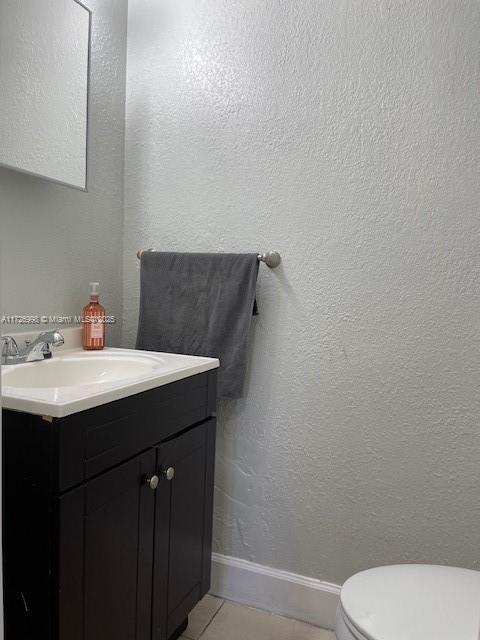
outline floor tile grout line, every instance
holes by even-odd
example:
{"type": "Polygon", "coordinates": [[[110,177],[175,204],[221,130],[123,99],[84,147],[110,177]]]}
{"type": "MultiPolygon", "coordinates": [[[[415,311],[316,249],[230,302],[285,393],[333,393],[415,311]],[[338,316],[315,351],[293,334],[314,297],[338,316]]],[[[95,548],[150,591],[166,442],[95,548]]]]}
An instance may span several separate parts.
{"type": "Polygon", "coordinates": [[[225,599],[222,599],[222,603],[221,604],[215,612],[214,614],[201,633],[198,638],[198,640],[202,640],[201,639],[217,615],[223,607],[225,603],[225,599]]]}

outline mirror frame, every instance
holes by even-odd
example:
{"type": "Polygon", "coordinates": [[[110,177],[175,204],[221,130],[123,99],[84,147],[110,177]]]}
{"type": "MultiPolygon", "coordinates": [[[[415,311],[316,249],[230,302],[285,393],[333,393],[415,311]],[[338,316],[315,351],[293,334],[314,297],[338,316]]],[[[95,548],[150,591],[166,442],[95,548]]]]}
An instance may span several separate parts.
{"type": "Polygon", "coordinates": [[[22,174],[39,178],[55,184],[68,187],[83,192],[88,192],[89,170],[89,142],[90,108],[91,72],[92,38],[92,10],[80,0],[70,0],[83,8],[88,14],[88,45],[87,68],[86,108],[86,129],[85,152],[85,186],[81,187],[46,176],[40,173],[27,170],[5,163],[0,162],[0,168],[4,168],[9,170],[16,171],[22,174]]]}

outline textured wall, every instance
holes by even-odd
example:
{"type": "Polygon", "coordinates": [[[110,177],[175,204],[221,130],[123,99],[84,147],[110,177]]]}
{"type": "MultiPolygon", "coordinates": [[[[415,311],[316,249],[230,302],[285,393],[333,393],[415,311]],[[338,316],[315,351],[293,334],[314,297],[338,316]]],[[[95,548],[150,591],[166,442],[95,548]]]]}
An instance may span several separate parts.
{"type": "MultiPolygon", "coordinates": [[[[89,131],[89,192],[85,193],[0,168],[0,243],[2,267],[2,314],[77,315],[88,299],[88,282],[94,279],[101,282],[101,299],[110,314],[120,315],[122,294],[123,178],[127,0],[90,0],[87,5],[93,10],[91,88],[89,131]]],[[[120,324],[107,334],[110,344],[119,340],[120,329],[120,324]]],[[[8,333],[4,326],[1,332],[8,333]]]]}
{"type": "Polygon", "coordinates": [[[413,560],[456,564],[479,568],[480,520],[479,338],[480,70],[480,4],[475,0],[378,1],[332,0],[232,2],[228,0],[130,0],[127,99],[125,273],[125,343],[133,345],[137,315],[138,273],[135,252],[140,246],[184,250],[280,250],[285,262],[276,272],[261,267],[258,296],[261,313],[253,330],[248,393],[244,400],[220,407],[215,534],[215,550],[303,574],[340,581],[353,572],[372,565],[413,560]]]}

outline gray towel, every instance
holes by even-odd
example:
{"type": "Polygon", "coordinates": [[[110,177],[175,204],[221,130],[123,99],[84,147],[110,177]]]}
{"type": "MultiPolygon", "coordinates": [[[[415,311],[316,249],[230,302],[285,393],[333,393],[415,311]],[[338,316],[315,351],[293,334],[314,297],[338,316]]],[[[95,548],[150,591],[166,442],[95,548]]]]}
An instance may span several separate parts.
{"type": "Polygon", "coordinates": [[[141,257],[141,278],[139,322],[136,348],[141,349],[220,358],[218,393],[222,397],[237,398],[241,397],[246,367],[247,340],[255,301],[255,293],[258,270],[257,254],[223,254],[144,252],[141,257]]]}

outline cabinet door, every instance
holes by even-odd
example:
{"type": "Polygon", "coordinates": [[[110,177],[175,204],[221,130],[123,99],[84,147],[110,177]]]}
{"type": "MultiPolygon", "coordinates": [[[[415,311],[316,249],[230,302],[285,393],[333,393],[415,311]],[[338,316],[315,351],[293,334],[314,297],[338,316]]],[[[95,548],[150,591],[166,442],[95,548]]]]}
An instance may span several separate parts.
{"type": "Polygon", "coordinates": [[[193,607],[208,590],[210,585],[211,544],[215,440],[215,420],[211,419],[157,448],[157,474],[161,479],[156,493],[153,616],[153,640],[167,640],[183,622],[193,607]]]}
{"type": "Polygon", "coordinates": [[[94,479],[85,486],[85,514],[84,637],[90,640],[151,640],[151,604],[154,516],[154,499],[155,493],[145,481],[155,471],[155,451],[151,450],[94,479]]]}

